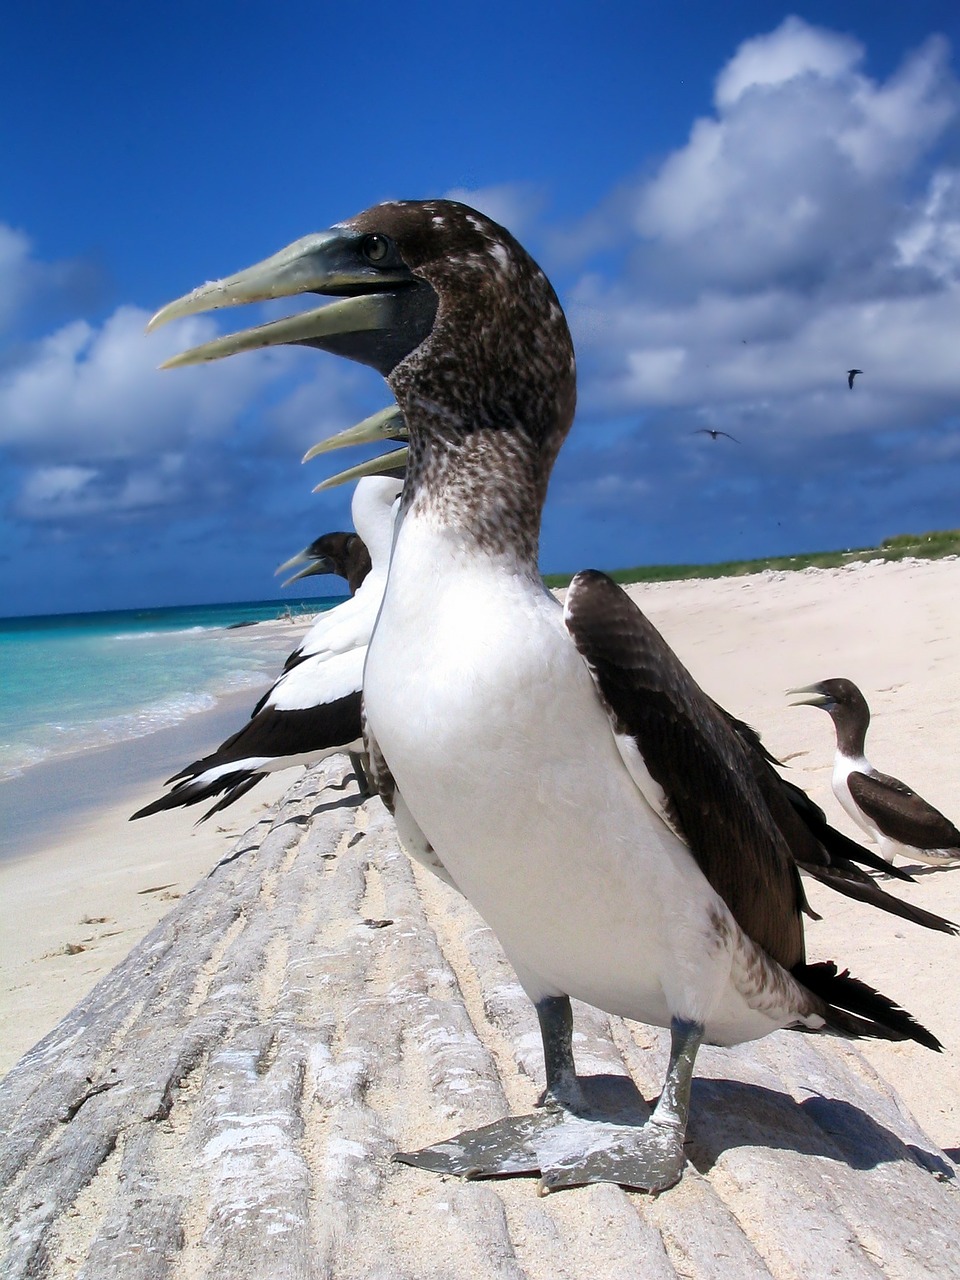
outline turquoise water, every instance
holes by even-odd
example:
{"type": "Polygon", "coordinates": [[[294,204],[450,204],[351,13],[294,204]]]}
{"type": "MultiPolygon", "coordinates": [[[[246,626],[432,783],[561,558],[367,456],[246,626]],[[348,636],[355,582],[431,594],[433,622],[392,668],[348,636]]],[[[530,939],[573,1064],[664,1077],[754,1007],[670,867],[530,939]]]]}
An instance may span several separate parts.
{"type": "Polygon", "coordinates": [[[274,678],[295,641],[282,624],[264,631],[235,625],[318,612],[336,606],[344,597],[0,619],[0,780],[17,776],[40,761],[127,739],[138,738],[213,707],[221,695],[246,688],[257,689],[274,678]]]}

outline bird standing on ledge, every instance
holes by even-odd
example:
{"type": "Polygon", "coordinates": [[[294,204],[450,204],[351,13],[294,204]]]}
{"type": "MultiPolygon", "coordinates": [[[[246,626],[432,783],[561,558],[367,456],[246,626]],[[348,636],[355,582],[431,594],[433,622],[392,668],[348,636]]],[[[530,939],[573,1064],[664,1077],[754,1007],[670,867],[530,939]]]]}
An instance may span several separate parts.
{"type": "Polygon", "coordinates": [[[545,275],[508,231],[464,205],[440,200],[381,204],[164,308],[152,323],[223,306],[309,292],[336,296],[328,305],[208,343],[167,363],[187,364],[283,342],[317,346],[375,367],[387,378],[410,435],[410,454],[390,572],[364,675],[364,701],[372,768],[404,842],[415,856],[432,856],[496,932],[539,1016],[546,1068],[545,1104],[533,1116],[511,1117],[400,1159],[438,1172],[488,1176],[540,1170],[544,1189],[604,1180],[658,1192],[681,1178],[694,1061],[701,1041],[730,1046],[787,1027],[939,1043],[895,1004],[828,963],[806,964],[801,914],[805,906],[796,860],[830,858],[797,816],[762,754],[695,683],[656,631],[616,584],[596,572],[576,576],[561,610],[537,571],[539,529],[551,469],[573,419],[576,394],[574,352],[562,309],[545,275]],[[573,1061],[571,995],[609,1012],[671,1029],[669,1066],[661,1095],[646,1124],[609,1124],[593,1112],[573,1061]]]}
{"type": "Polygon", "coordinates": [[[896,855],[935,866],[951,866],[960,861],[960,830],[932,805],[899,780],[876,770],[865,756],[865,738],[870,719],[869,707],[859,688],[849,679],[837,678],[789,691],[793,694],[808,694],[795,706],[810,705],[826,710],[833,721],[838,740],[831,786],[837,799],[847,813],[879,846],[881,854],[892,863],[896,855]]]}

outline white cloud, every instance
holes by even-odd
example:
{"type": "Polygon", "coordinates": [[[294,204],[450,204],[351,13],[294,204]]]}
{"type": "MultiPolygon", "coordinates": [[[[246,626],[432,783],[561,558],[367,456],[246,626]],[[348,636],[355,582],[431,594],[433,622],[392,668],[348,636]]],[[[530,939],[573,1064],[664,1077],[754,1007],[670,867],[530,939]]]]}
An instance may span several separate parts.
{"type": "Polygon", "coordinates": [[[209,318],[190,318],[148,337],[143,335],[148,313],[126,305],[117,309],[98,329],[84,320],[69,323],[30,347],[19,363],[0,376],[0,442],[24,458],[61,461],[134,458],[185,446],[189,441],[224,433],[258,392],[290,367],[290,351],[277,350],[254,353],[206,367],[160,372],[156,366],[173,353],[214,337],[218,329],[209,318]]]}
{"type": "Polygon", "coordinates": [[[122,305],[97,327],[84,320],[72,321],[18,352],[16,361],[0,373],[0,448],[27,472],[12,509],[23,519],[44,522],[110,515],[132,516],[176,503],[209,504],[242,483],[242,469],[251,459],[282,452],[293,468],[306,446],[363,416],[356,406],[366,372],[327,357],[319,367],[316,353],[286,347],[265,350],[203,366],[161,371],[156,367],[170,355],[213,338],[220,331],[211,317],[192,317],[145,336],[146,311],[122,305]],[[315,375],[302,382],[305,370],[315,375]]]}
{"type": "Polygon", "coordinates": [[[27,473],[13,507],[19,518],[33,522],[57,524],[82,518],[138,514],[181,501],[192,484],[184,472],[182,455],[163,455],[157,460],[130,468],[123,466],[109,466],[101,469],[79,466],[39,467],[27,473]]]}
{"type": "Polygon", "coordinates": [[[612,196],[606,217],[620,216],[632,235],[631,267],[618,281],[585,274],[573,291],[568,311],[581,359],[581,408],[604,415],[658,409],[748,434],[773,448],[807,439],[900,427],[918,429],[938,421],[960,400],[960,364],[953,353],[960,322],[960,171],[932,164],[933,146],[958,122],[960,99],[943,40],[929,39],[883,83],[861,72],[862,48],[853,40],[790,18],[773,32],[745,42],[717,77],[716,115],[694,122],[687,144],[665,159],[654,176],[612,196]],[[851,394],[845,383],[850,366],[866,370],[851,394]]]}
{"type": "Polygon", "coordinates": [[[718,76],[715,91],[715,104],[722,110],[730,109],[750,88],[778,86],[805,75],[815,75],[830,79],[849,71],[863,59],[863,48],[856,40],[813,26],[794,16],[788,16],[775,31],[746,40],[718,76]]]}
{"type": "Polygon", "coordinates": [[[95,478],[98,473],[93,468],[73,466],[40,467],[28,476],[23,487],[23,498],[27,503],[41,505],[67,498],[72,498],[95,478]]]}
{"type": "Polygon", "coordinates": [[[942,282],[957,281],[960,276],[960,170],[950,169],[937,172],[931,180],[928,191],[915,216],[894,239],[897,265],[908,269],[915,268],[942,282]]]}
{"type": "Polygon", "coordinates": [[[889,239],[903,183],[957,113],[957,86],[949,70],[946,43],[933,38],[904,60],[902,68],[885,83],[877,83],[853,69],[861,54],[854,42],[790,18],[771,34],[746,42],[718,78],[717,115],[695,121],[687,145],[667,158],[654,178],[635,191],[633,230],[671,255],[670,266],[684,278],[742,289],[782,277],[862,269],[864,258],[889,239]]]}

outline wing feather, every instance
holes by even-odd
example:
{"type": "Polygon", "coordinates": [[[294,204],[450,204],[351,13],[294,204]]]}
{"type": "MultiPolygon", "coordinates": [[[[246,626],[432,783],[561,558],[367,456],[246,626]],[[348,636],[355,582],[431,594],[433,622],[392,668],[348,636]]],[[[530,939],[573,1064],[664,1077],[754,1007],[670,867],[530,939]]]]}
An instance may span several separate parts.
{"type": "Polygon", "coordinates": [[[887,837],[918,849],[950,849],[960,847],[960,830],[932,805],[914,792],[910,787],[896,779],[884,774],[853,771],[846,778],[853,800],[887,837]]]}
{"type": "Polygon", "coordinates": [[[592,571],[576,575],[568,591],[564,616],[569,632],[589,669],[611,720],[624,762],[642,792],[686,842],[705,876],[720,894],[745,932],[784,967],[791,968],[805,958],[800,914],[804,901],[796,865],[756,778],[748,747],[713,701],[705,695],[651,623],[621,589],[606,576],[592,571]]]}

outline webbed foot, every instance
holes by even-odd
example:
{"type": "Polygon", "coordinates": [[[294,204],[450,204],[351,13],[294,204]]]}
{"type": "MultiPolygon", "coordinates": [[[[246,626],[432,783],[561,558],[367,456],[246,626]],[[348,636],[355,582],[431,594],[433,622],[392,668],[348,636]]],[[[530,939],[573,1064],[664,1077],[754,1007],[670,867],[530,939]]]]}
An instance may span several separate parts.
{"type": "Polygon", "coordinates": [[[421,1169],[471,1178],[482,1178],[539,1173],[542,1193],[601,1181],[650,1192],[660,1192],[680,1181],[685,1161],[681,1130],[649,1121],[642,1126],[616,1124],[575,1115],[555,1107],[531,1115],[508,1117],[414,1153],[398,1153],[394,1159],[421,1169]]]}

